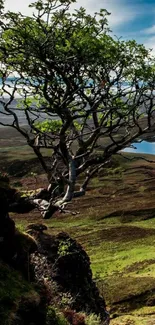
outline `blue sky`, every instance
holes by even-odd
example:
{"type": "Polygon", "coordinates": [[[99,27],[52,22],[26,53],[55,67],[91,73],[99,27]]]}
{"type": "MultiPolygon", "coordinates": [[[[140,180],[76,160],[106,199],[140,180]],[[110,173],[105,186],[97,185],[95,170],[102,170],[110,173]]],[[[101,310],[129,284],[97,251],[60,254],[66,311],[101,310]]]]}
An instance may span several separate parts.
{"type": "MultiPolygon", "coordinates": [[[[115,35],[119,37],[123,36],[123,39],[136,39],[137,42],[145,44],[145,46],[149,48],[153,48],[155,54],[155,0],[78,0],[76,5],[74,7],[82,6],[86,8],[89,13],[93,13],[101,8],[107,9],[111,14],[109,18],[109,23],[110,27],[115,35]]],[[[28,4],[35,1],[27,0],[6,0],[6,8],[11,10],[20,11],[26,14],[30,14],[30,9],[28,9],[28,4]]]]}

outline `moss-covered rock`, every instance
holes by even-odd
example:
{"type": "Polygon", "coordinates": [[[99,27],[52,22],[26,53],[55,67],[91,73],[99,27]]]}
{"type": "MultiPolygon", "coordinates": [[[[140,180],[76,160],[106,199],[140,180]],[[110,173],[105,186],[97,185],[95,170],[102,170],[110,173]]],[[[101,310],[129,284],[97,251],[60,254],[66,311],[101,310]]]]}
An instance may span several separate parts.
{"type": "Polygon", "coordinates": [[[68,325],[72,323],[69,323],[62,313],[55,309],[54,307],[50,306],[49,305],[47,312],[46,321],[46,325],[68,325]]]}
{"type": "Polygon", "coordinates": [[[38,251],[30,255],[30,263],[33,268],[36,281],[46,284],[49,296],[50,298],[50,291],[53,290],[53,282],[56,284],[57,288],[56,294],[58,297],[60,307],[64,307],[66,306],[78,312],[83,310],[87,313],[94,313],[100,316],[102,320],[107,319],[107,316],[104,299],[100,297],[98,289],[92,279],[92,274],[90,266],[90,259],[80,244],[79,244],[66,233],[61,233],[56,236],[52,236],[45,233],[38,227],[32,225],[32,230],[30,225],[28,231],[36,239],[38,246],[38,251]]]}
{"type": "Polygon", "coordinates": [[[32,285],[25,280],[20,272],[16,271],[11,267],[2,261],[0,259],[0,324],[4,325],[26,325],[31,324],[38,325],[42,325],[45,320],[46,311],[45,304],[43,305],[42,301],[38,292],[34,289],[33,285],[32,285]],[[40,323],[34,319],[38,318],[42,320],[42,323],[40,323]],[[26,323],[26,319],[30,319],[26,323]]]}

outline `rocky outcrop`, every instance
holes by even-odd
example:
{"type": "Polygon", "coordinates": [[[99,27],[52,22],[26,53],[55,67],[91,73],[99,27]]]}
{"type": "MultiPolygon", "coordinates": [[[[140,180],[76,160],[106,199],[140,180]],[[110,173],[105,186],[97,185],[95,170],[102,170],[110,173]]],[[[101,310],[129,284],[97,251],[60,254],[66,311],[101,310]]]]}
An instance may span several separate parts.
{"type": "Polygon", "coordinates": [[[16,229],[14,221],[10,218],[8,213],[9,205],[9,201],[8,194],[11,189],[2,187],[2,184],[0,184],[0,259],[19,269],[20,269],[24,272],[27,268],[28,260],[28,255],[35,251],[37,249],[37,245],[32,237],[30,239],[30,236],[21,233],[16,229]]]}
{"type": "MultiPolygon", "coordinates": [[[[12,317],[12,324],[26,325],[31,323],[35,325],[41,325],[45,324],[46,312],[47,305],[55,305],[62,309],[66,307],[72,311],[79,312],[84,311],[87,313],[94,313],[100,316],[104,325],[109,323],[104,299],[100,297],[98,289],[92,279],[92,274],[90,266],[90,261],[88,256],[80,244],[79,244],[66,233],[62,232],[56,236],[49,235],[46,231],[47,227],[41,224],[34,224],[29,226],[26,233],[21,233],[16,229],[14,221],[10,218],[8,213],[10,204],[17,192],[10,188],[9,181],[0,179],[0,261],[13,268],[21,272],[25,279],[38,285],[40,292],[30,296],[23,295],[20,300],[17,293],[17,298],[18,304],[13,307],[15,311],[12,317]]],[[[22,210],[23,208],[23,202],[20,202],[22,210]]],[[[19,278],[19,288],[20,286],[20,276],[19,278]]],[[[15,287],[15,292],[18,292],[15,287]]]]}
{"type": "Polygon", "coordinates": [[[79,244],[67,234],[63,232],[55,236],[50,235],[46,232],[47,228],[45,225],[35,224],[29,226],[27,230],[27,234],[23,234],[16,230],[14,221],[9,216],[8,212],[10,199],[14,193],[10,188],[2,183],[0,186],[0,259],[6,262],[15,269],[20,270],[26,279],[30,281],[35,281],[45,292],[31,302],[31,299],[23,298],[20,302],[15,315],[15,323],[25,325],[32,321],[33,324],[42,324],[43,318],[38,319],[42,319],[41,323],[35,321],[38,308],[42,305],[42,296],[46,297],[43,312],[43,317],[45,317],[45,305],[57,304],[61,308],[67,307],[78,312],[83,311],[87,313],[94,313],[100,316],[104,324],[108,324],[106,309],[104,299],[100,297],[98,289],[92,279],[92,274],[90,266],[90,261],[88,256],[80,244],[79,244]],[[11,196],[9,196],[11,190],[11,196]]]}
{"type": "Polygon", "coordinates": [[[66,233],[61,233],[56,236],[52,236],[46,233],[47,226],[35,224],[28,227],[28,234],[23,234],[17,231],[14,223],[7,214],[5,209],[3,209],[3,217],[0,222],[1,226],[0,230],[4,240],[0,244],[0,258],[16,269],[21,271],[25,278],[31,282],[36,283],[41,293],[33,297],[31,302],[30,297],[22,297],[12,320],[12,324],[27,325],[31,320],[34,325],[41,325],[45,323],[46,305],[56,305],[61,309],[67,308],[78,312],[95,313],[101,317],[103,325],[109,324],[108,316],[105,305],[104,299],[99,296],[99,292],[95,284],[92,279],[92,273],[90,267],[90,261],[88,256],[80,244],[79,244],[66,233]],[[36,320],[36,315],[40,315],[37,321],[36,320]]]}
{"type": "Polygon", "coordinates": [[[8,201],[6,193],[4,190],[5,189],[0,188],[0,257],[9,262],[14,255],[15,251],[14,235],[15,237],[15,225],[13,219],[12,221],[8,214],[8,201]]]}
{"type": "MultiPolygon", "coordinates": [[[[53,286],[53,282],[57,287],[57,293],[59,294],[58,301],[61,296],[66,299],[66,303],[68,307],[78,312],[83,310],[87,313],[94,313],[101,316],[103,323],[108,324],[108,315],[106,311],[105,303],[104,299],[100,297],[98,289],[92,279],[92,274],[90,266],[90,259],[80,244],[79,244],[67,234],[63,232],[56,236],[52,236],[44,232],[45,227],[40,225],[30,225],[27,232],[32,235],[36,239],[38,246],[38,251],[30,255],[30,262],[33,269],[33,275],[36,281],[39,282],[46,283],[46,285],[49,289],[49,293],[53,286]]],[[[52,301],[52,291],[50,297],[52,301]]]]}

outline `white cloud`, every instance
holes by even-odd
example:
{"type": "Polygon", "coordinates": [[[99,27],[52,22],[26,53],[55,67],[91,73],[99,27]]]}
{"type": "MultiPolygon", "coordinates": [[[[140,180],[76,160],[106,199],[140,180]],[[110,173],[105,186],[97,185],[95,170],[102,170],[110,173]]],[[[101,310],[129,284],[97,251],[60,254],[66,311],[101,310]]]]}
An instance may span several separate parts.
{"type": "Polygon", "coordinates": [[[144,29],[141,33],[147,34],[148,35],[155,34],[155,25],[154,25],[149,28],[144,29]]]}
{"type": "MultiPolygon", "coordinates": [[[[111,14],[108,19],[109,20],[109,24],[111,28],[115,28],[120,26],[127,22],[131,21],[135,18],[136,14],[136,10],[134,10],[134,7],[129,3],[127,4],[125,0],[78,0],[76,1],[78,2],[71,7],[78,8],[82,6],[82,7],[86,8],[88,12],[92,14],[97,11],[98,11],[102,8],[108,10],[111,14]]],[[[7,10],[16,11],[24,13],[26,15],[30,15],[28,14],[32,13],[32,9],[28,8],[28,5],[32,2],[34,1],[30,0],[6,0],[5,2],[5,6],[7,10]]]]}
{"type": "Polygon", "coordinates": [[[123,24],[127,22],[132,21],[136,16],[136,11],[134,7],[130,4],[123,0],[78,0],[76,4],[75,3],[73,7],[79,8],[81,6],[87,9],[88,12],[92,14],[95,12],[100,10],[101,8],[106,9],[112,14],[108,17],[109,25],[112,28],[118,27],[123,24]]]}
{"type": "Polygon", "coordinates": [[[152,54],[155,55],[155,23],[154,25],[139,32],[139,34],[143,35],[143,42],[146,47],[146,48],[151,49],[152,49],[152,54]]]}
{"type": "Polygon", "coordinates": [[[34,2],[35,1],[27,0],[6,0],[5,2],[5,6],[6,10],[14,11],[18,12],[22,12],[23,14],[28,15],[31,13],[32,13],[32,9],[28,7],[30,3],[34,2]]]}
{"type": "Polygon", "coordinates": [[[154,36],[150,37],[144,41],[144,45],[147,47],[145,48],[152,49],[152,54],[155,55],[155,34],[154,36]]]}

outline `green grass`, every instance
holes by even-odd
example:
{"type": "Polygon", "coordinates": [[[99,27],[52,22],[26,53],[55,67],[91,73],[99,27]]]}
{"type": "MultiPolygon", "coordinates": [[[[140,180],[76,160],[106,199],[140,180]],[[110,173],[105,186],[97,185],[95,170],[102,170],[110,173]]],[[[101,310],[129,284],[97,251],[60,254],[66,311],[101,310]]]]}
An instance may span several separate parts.
{"type": "MultiPolygon", "coordinates": [[[[96,222],[94,218],[79,219],[73,218],[62,219],[55,218],[45,223],[52,227],[47,230],[51,233],[55,233],[61,230],[67,231],[81,243],[90,257],[92,270],[94,279],[96,280],[103,295],[112,310],[116,302],[118,306],[116,309],[120,310],[122,305],[122,300],[127,299],[131,297],[135,298],[140,295],[144,295],[149,289],[150,293],[146,299],[147,300],[155,290],[155,251],[154,247],[155,241],[155,235],[149,235],[149,225],[151,221],[143,221],[141,226],[141,222],[132,223],[133,230],[138,229],[138,236],[140,236],[140,230],[146,230],[145,234],[142,231],[142,237],[137,239],[135,233],[134,238],[125,237],[127,228],[131,228],[131,223],[123,225],[121,222],[116,219],[114,224],[110,218],[109,224],[107,218],[105,224],[102,220],[96,222]],[[113,234],[113,228],[115,231],[116,227],[124,227],[124,235],[120,237],[115,236],[110,237],[110,233],[113,234]],[[102,240],[102,230],[104,230],[104,237],[102,240]]],[[[132,309],[129,302],[128,306],[123,307],[126,312],[132,309]]],[[[145,304],[144,300],[141,305],[145,304]]]]}
{"type": "Polygon", "coordinates": [[[34,290],[32,286],[25,280],[22,277],[20,273],[9,267],[4,263],[0,261],[0,316],[1,324],[5,324],[7,325],[11,324],[11,319],[13,319],[15,313],[18,308],[18,305],[22,297],[26,297],[28,294],[31,298],[38,295],[34,290]]]}
{"type": "MultiPolygon", "coordinates": [[[[103,220],[95,222],[95,219],[87,217],[85,218],[78,216],[62,218],[59,216],[45,222],[48,227],[48,232],[52,234],[61,231],[66,231],[80,242],[87,252],[90,257],[93,276],[99,286],[101,294],[105,297],[107,303],[112,312],[114,311],[118,313],[118,315],[122,314],[123,309],[125,314],[133,311],[132,301],[135,300],[135,310],[140,310],[138,309],[145,305],[146,301],[150,299],[152,293],[155,294],[155,251],[154,247],[155,241],[155,235],[148,236],[137,239],[127,238],[123,236],[119,238],[117,236],[110,238],[109,234],[117,227],[123,226],[120,221],[115,220],[115,224],[111,224],[111,218],[109,224],[107,219],[105,224],[103,220]],[[137,296],[141,295],[145,297],[141,302],[136,303],[137,296]],[[123,299],[129,299],[128,303],[124,304],[123,299]],[[104,229],[104,239],[102,239],[101,233],[104,229]],[[109,238],[105,236],[107,230],[109,238]]],[[[132,223],[133,228],[137,227],[142,230],[147,228],[146,235],[151,221],[152,220],[145,221],[132,223]]],[[[131,223],[125,225],[124,233],[126,231],[126,227],[131,227],[131,223]]],[[[125,321],[123,324],[127,324],[126,319],[121,317],[121,321],[125,321]]],[[[133,316],[132,319],[138,318],[141,316],[133,316]]]]}
{"type": "MultiPolygon", "coordinates": [[[[38,213],[34,212],[24,217],[13,215],[17,225],[20,230],[25,230],[28,223],[35,222],[42,222],[48,226],[48,233],[52,234],[56,234],[61,231],[66,231],[82,245],[90,257],[91,265],[93,276],[99,287],[101,293],[105,298],[112,315],[115,314],[116,318],[111,321],[111,325],[151,325],[155,324],[155,234],[155,205],[154,201],[155,193],[154,179],[155,175],[154,169],[155,163],[151,164],[139,159],[131,162],[116,156],[117,166],[113,169],[105,170],[89,184],[88,192],[80,201],[77,199],[67,206],[69,210],[78,212],[75,216],[70,213],[56,215],[50,220],[41,220],[38,213]],[[152,301],[154,301],[154,306],[151,306],[152,301]]],[[[127,154],[128,158],[133,155],[127,154]]],[[[155,160],[153,156],[148,157],[155,160]]],[[[20,178],[15,181],[20,181],[20,178]]]]}

